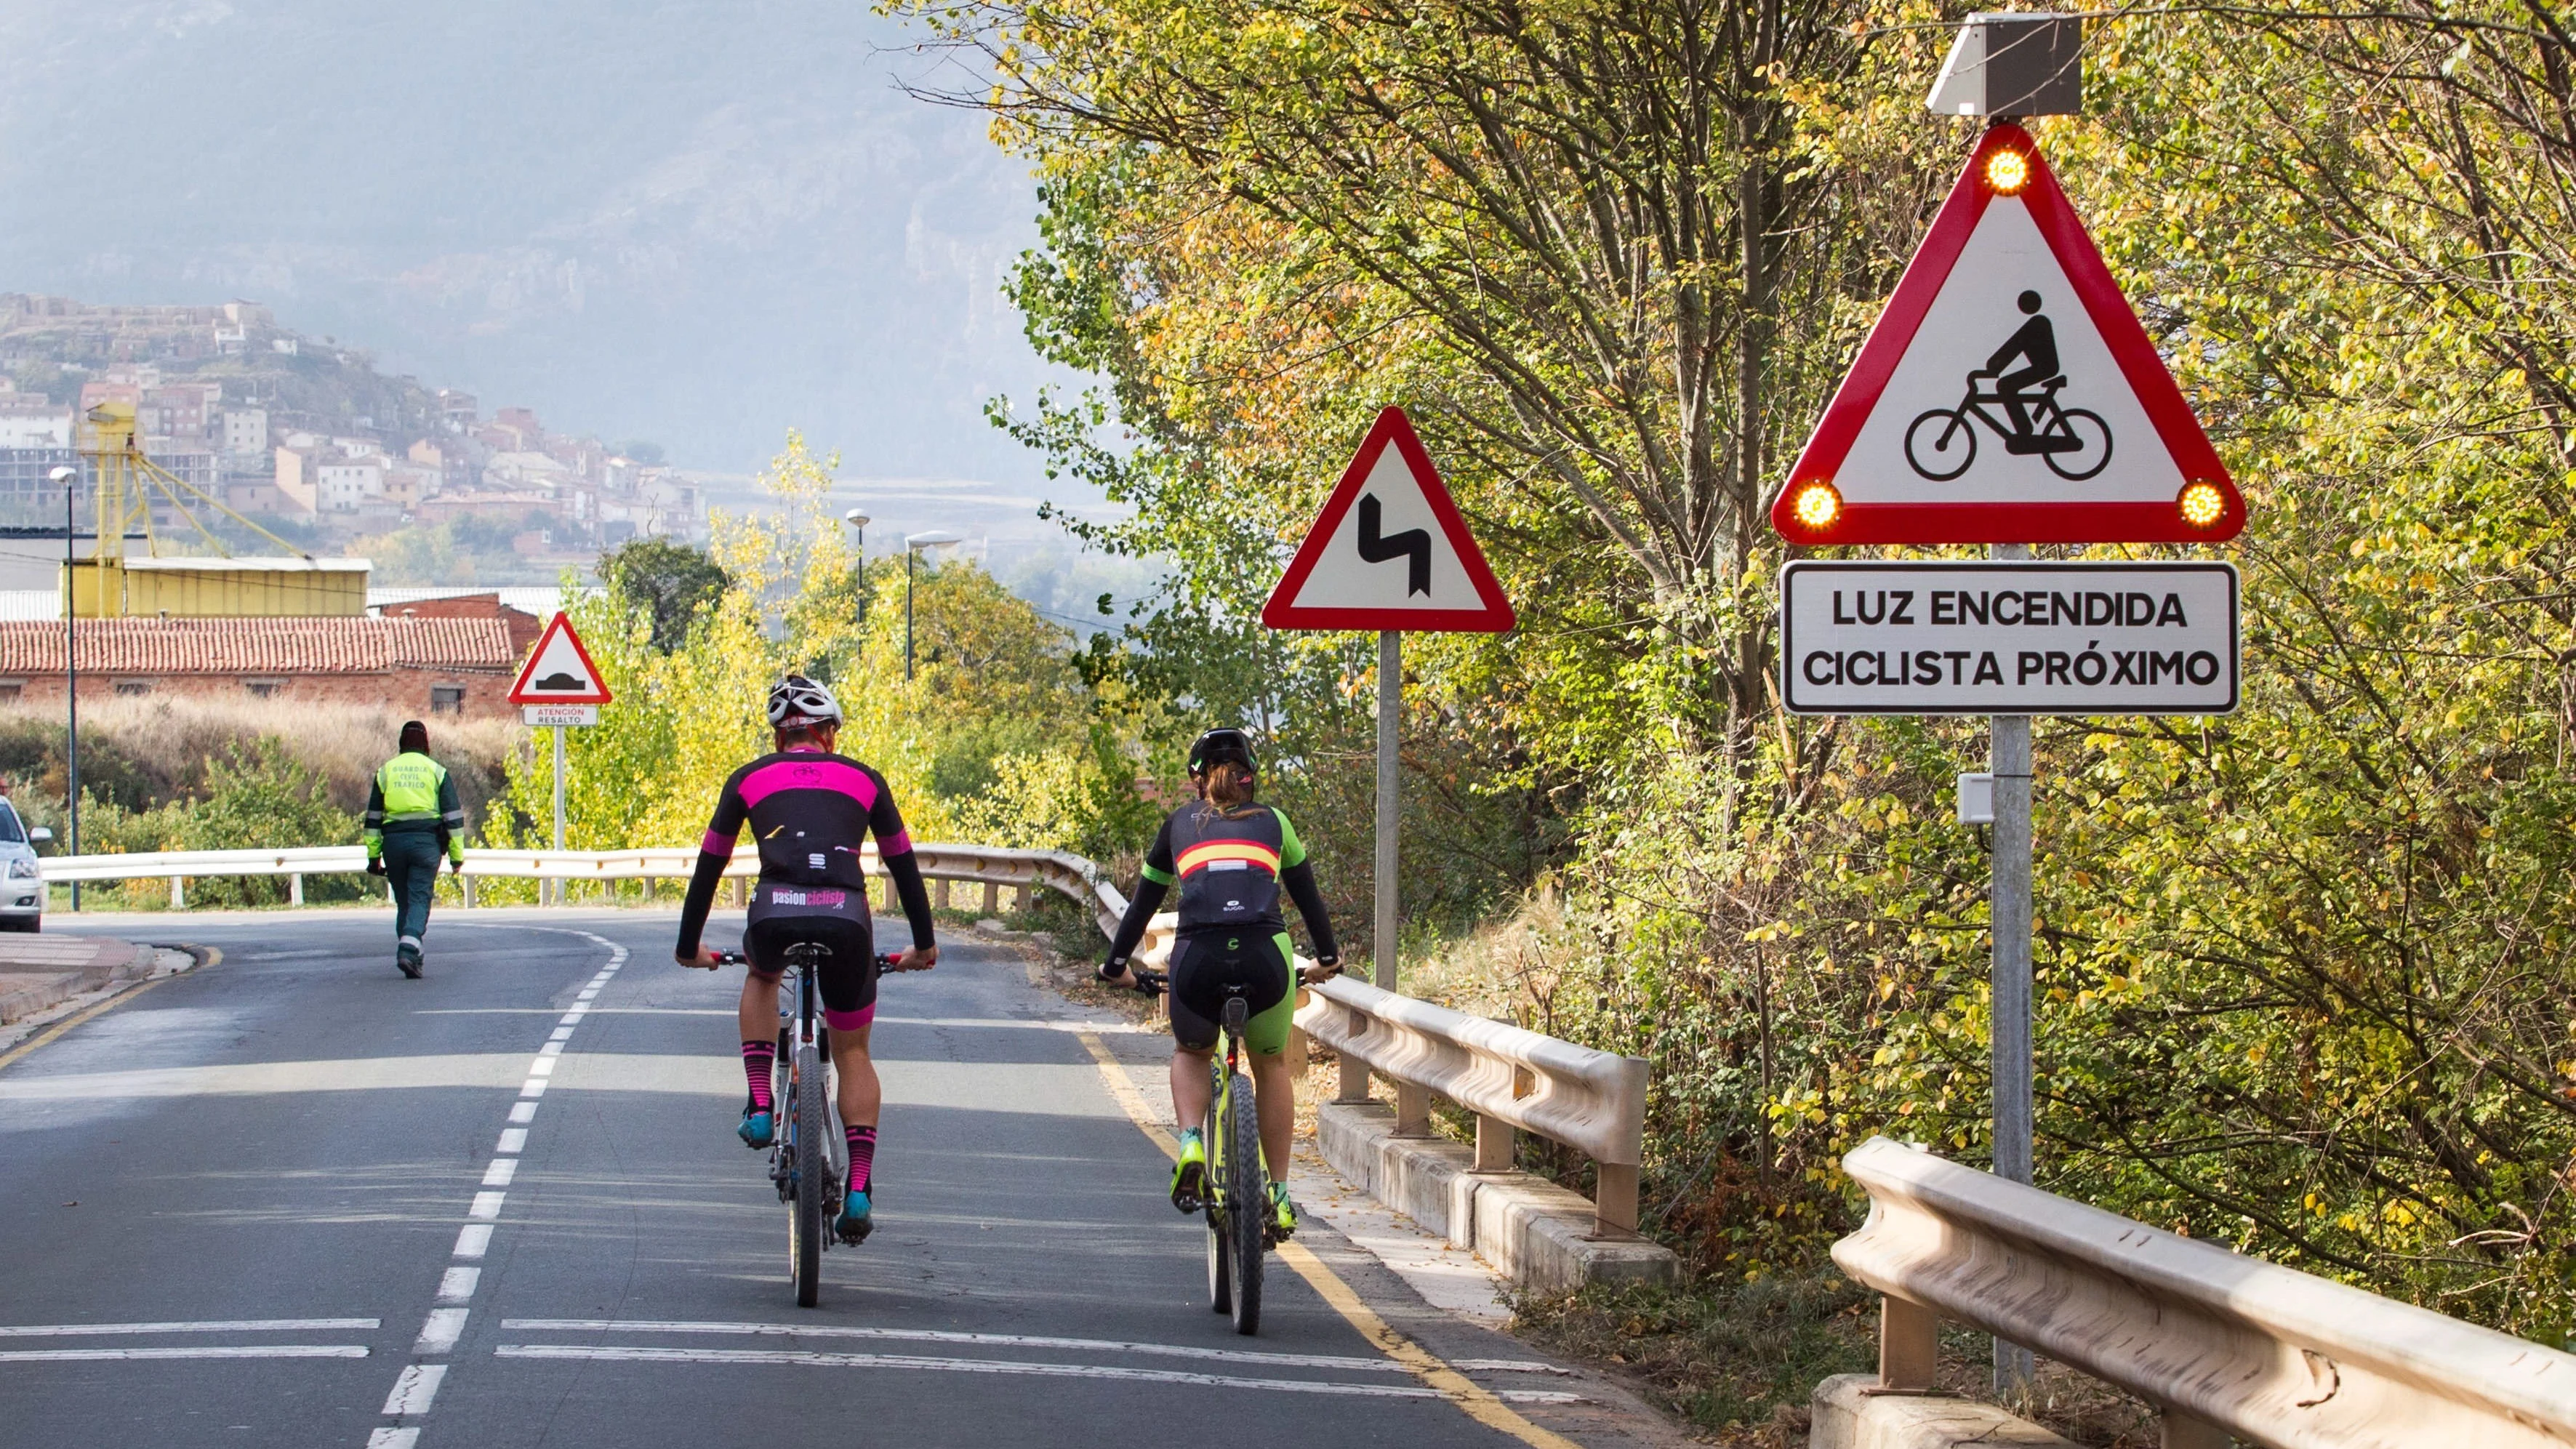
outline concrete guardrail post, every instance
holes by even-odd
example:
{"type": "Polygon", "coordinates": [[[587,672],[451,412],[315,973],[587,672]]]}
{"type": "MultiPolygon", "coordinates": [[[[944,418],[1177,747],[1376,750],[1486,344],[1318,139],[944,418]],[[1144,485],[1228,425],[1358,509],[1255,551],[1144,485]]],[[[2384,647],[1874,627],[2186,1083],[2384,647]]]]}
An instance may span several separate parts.
{"type": "Polygon", "coordinates": [[[1476,1118],[1475,1154],[1473,1170],[1482,1173],[1506,1172],[1515,1166],[1518,1130],[1508,1122],[1480,1112],[1476,1118]]]}
{"type": "Polygon", "coordinates": [[[185,910],[184,878],[174,875],[171,879],[170,908],[175,911],[185,910]]]}

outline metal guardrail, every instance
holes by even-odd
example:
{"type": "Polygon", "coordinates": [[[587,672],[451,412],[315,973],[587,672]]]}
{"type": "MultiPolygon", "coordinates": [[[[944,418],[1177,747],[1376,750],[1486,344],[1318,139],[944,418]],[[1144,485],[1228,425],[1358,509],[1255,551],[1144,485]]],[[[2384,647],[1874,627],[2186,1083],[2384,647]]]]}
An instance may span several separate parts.
{"type": "Polygon", "coordinates": [[[2563,1449],[2576,1442],[2576,1356],[2291,1269],[2249,1258],[1876,1137],[1845,1156],[1844,1168],[1871,1196],[1868,1221],[1833,1247],[1834,1262],[1852,1279],[1882,1293],[1880,1391],[1929,1391],[1939,1319],[1965,1323],[2083,1370],[2161,1406],[2170,1449],[2224,1449],[2228,1436],[2281,1449],[2371,1449],[2449,1445],[2494,1449],[2563,1449]]]}
{"type": "MultiPolygon", "coordinates": [[[[1597,1164],[1596,1227],[1603,1235],[1633,1234],[1637,1225],[1637,1183],[1648,1069],[1645,1061],[1598,1051],[1342,978],[1302,991],[1296,1021],[1304,1035],[1335,1050],[1342,1058],[1341,1101],[1365,1101],[1371,1070],[1396,1084],[1398,1134],[1427,1133],[1430,1095],[1444,1096],[1477,1114],[1477,1168],[1502,1171],[1512,1165],[1512,1132],[1525,1130],[1584,1152],[1597,1164]]],[[[915,859],[941,907],[950,905],[954,882],[981,884],[983,910],[998,912],[1000,891],[1014,889],[1023,908],[1034,889],[1052,889],[1089,913],[1104,935],[1113,934],[1129,903],[1094,862],[1069,853],[930,843],[915,846],[915,859]]],[[[195,851],[49,857],[38,862],[47,883],[168,878],[173,909],[185,907],[185,882],[193,877],[287,876],[290,901],[301,904],[303,875],[363,872],[366,854],[358,844],[266,850],[195,851]]],[[[466,904],[473,905],[477,879],[532,879],[560,883],[683,880],[696,870],[695,847],[604,851],[562,851],[468,848],[462,873],[466,904]]],[[[1166,966],[1175,939],[1176,915],[1156,916],[1136,956],[1148,966],[1166,966]]],[[[734,882],[757,876],[757,852],[741,848],[724,874],[734,882]]],[[[861,853],[870,875],[883,875],[872,843],[861,853]]]]}
{"type": "Polygon", "coordinates": [[[1301,1031],[1339,1053],[1343,1066],[1341,1100],[1366,1100],[1366,1073],[1373,1070],[1398,1084],[1397,1133],[1419,1135],[1428,1130],[1428,1096],[1438,1094],[1476,1113],[1476,1169],[1506,1171],[1512,1164],[1512,1131],[1525,1130],[1586,1153],[1596,1164],[1596,1233],[1607,1237],[1635,1233],[1648,1063],[1392,993],[1358,980],[1339,978],[1311,987],[1295,1018],[1301,1031]]]}

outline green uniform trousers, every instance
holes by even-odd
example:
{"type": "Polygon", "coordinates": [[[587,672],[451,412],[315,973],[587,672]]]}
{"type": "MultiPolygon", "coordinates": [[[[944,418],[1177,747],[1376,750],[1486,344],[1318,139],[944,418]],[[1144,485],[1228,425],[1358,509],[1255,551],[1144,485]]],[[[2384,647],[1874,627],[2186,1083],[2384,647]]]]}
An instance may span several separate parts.
{"type": "Polygon", "coordinates": [[[396,908],[396,935],[424,938],[441,854],[435,830],[388,830],[383,837],[383,857],[396,908]]]}

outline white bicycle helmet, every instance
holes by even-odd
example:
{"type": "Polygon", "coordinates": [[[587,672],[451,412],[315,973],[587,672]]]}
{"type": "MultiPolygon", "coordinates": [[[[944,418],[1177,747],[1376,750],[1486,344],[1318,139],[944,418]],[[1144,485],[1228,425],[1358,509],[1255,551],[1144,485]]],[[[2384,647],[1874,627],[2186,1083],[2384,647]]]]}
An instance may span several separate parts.
{"type": "Polygon", "coordinates": [[[794,729],[819,724],[839,724],[843,717],[836,699],[827,687],[801,675],[791,674],[772,687],[768,695],[767,714],[772,729],[794,729]]]}

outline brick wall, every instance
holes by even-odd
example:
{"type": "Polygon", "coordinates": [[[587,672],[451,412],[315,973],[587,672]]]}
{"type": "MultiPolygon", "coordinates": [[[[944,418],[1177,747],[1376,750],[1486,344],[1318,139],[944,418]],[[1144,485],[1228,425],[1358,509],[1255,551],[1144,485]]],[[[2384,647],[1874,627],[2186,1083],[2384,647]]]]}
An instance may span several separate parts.
{"type": "MultiPolygon", "coordinates": [[[[78,694],[83,705],[120,697],[119,685],[141,685],[147,693],[225,700],[259,698],[253,683],[268,687],[267,699],[318,704],[380,706],[425,719],[515,717],[517,709],[506,700],[512,677],[509,672],[404,667],[386,671],[356,671],[332,674],[258,675],[169,674],[146,676],[108,675],[82,671],[78,694]],[[443,710],[434,692],[443,688],[463,691],[456,711],[443,710]]],[[[64,675],[55,673],[0,677],[0,703],[61,709],[65,698],[64,675]]]]}

